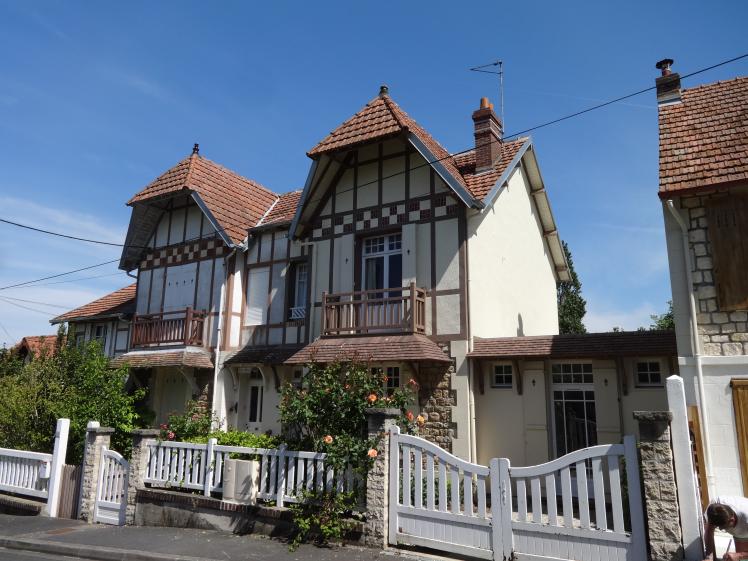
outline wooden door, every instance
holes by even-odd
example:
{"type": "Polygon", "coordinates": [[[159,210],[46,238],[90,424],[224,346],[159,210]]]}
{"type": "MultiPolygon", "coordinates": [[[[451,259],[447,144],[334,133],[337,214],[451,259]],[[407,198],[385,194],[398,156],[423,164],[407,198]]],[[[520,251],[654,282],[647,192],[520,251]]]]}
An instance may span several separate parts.
{"type": "Polygon", "coordinates": [[[731,384],[733,396],[733,403],[735,415],[735,420],[739,454],[740,458],[742,482],[744,494],[748,491],[748,379],[732,379],[731,384]]]}

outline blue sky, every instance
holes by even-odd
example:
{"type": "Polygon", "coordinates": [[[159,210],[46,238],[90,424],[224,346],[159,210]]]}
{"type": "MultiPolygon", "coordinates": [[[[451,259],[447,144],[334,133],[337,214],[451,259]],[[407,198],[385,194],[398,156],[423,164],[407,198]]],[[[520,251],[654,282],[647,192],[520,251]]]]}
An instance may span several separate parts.
{"type": "MultiPolygon", "coordinates": [[[[388,83],[392,97],[451,151],[465,150],[473,143],[471,114],[481,96],[497,97],[496,78],[467,69],[500,58],[505,62],[505,129],[507,134],[655,83],[655,61],[670,56],[682,74],[746,52],[745,23],[748,19],[748,3],[742,2],[408,2],[23,2],[0,2],[0,217],[97,239],[122,241],[129,218],[128,197],[189,153],[195,141],[204,155],[281,193],[302,186],[308,169],[307,149],[378,93],[379,84],[388,83]]],[[[657,196],[657,136],[655,96],[652,92],[532,134],[561,235],[570,245],[588,304],[587,327],[592,330],[648,325],[649,314],[664,311],[670,293],[661,211],[657,196]]],[[[24,335],[52,333],[48,318],[127,284],[129,279],[111,265],[53,281],[99,278],[0,291],[0,296],[34,311],[0,300],[0,344],[8,344],[24,335]]],[[[0,224],[0,287],[117,258],[118,249],[56,239],[0,224]]],[[[686,80],[685,87],[748,74],[747,59],[686,80]]]]}

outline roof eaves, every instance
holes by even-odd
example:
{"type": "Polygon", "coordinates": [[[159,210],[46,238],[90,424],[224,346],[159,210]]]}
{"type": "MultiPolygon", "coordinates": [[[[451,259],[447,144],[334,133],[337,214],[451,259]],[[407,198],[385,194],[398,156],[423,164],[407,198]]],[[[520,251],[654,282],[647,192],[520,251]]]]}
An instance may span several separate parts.
{"type": "Polygon", "coordinates": [[[483,199],[484,210],[488,208],[490,204],[497,195],[505,183],[507,183],[512,173],[516,167],[521,161],[525,153],[532,145],[532,140],[528,137],[515,156],[507,166],[492,188],[483,199]]]}
{"type": "Polygon", "coordinates": [[[408,131],[408,140],[435,170],[440,176],[452,189],[462,201],[467,206],[480,209],[483,208],[483,203],[475,199],[468,191],[447,169],[441,162],[428,148],[421,140],[418,136],[411,131],[408,131]]]}
{"type": "Polygon", "coordinates": [[[201,210],[209,220],[211,224],[222,239],[230,248],[237,246],[226,232],[221,224],[216,219],[211,211],[198,192],[191,190],[191,196],[201,210]]]}
{"type": "Polygon", "coordinates": [[[308,173],[302,193],[296,208],[296,210],[289,229],[289,236],[291,239],[295,238],[301,218],[302,211],[310,194],[313,182],[319,163],[319,158],[312,158],[312,164],[308,173]]]}

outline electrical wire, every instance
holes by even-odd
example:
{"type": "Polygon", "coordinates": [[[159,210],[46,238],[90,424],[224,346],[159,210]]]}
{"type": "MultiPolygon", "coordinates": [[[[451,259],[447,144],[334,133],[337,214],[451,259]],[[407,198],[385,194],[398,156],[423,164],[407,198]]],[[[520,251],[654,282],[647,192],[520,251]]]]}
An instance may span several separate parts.
{"type": "Polygon", "coordinates": [[[33,300],[29,300],[5,296],[1,297],[6,300],[12,300],[14,301],[40,305],[63,309],[69,309],[69,306],[63,306],[56,304],[52,304],[33,300]]]}
{"type": "Polygon", "coordinates": [[[16,340],[15,339],[10,333],[1,321],[0,324],[0,328],[2,328],[2,329],[8,337],[9,338],[9,342],[11,343],[16,340]]]}
{"type": "Polygon", "coordinates": [[[36,312],[44,315],[48,317],[52,317],[54,315],[46,311],[40,310],[23,305],[13,302],[2,297],[0,297],[0,302],[4,302],[11,305],[30,311],[36,312]]]}
{"type": "Polygon", "coordinates": [[[83,277],[61,281],[56,281],[47,283],[43,283],[35,284],[29,286],[17,288],[32,288],[62,284],[77,282],[87,280],[103,278],[123,275],[124,273],[120,271],[115,273],[85,277],[83,277]]]}
{"type": "Polygon", "coordinates": [[[0,287],[0,290],[8,290],[6,289],[32,284],[41,281],[59,277],[78,272],[114,263],[119,261],[119,259],[112,260],[81,268],[37,279],[0,287]]]}
{"type": "Polygon", "coordinates": [[[84,242],[119,247],[124,247],[125,244],[110,242],[79,237],[46,230],[12,221],[6,219],[0,218],[0,222],[15,226],[50,235],[84,242]]]}

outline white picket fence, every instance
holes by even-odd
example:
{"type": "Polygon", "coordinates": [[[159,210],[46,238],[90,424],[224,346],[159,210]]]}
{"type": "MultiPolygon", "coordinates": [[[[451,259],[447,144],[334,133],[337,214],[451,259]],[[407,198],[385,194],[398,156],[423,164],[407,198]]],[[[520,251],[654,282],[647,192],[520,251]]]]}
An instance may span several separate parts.
{"type": "Polygon", "coordinates": [[[577,451],[544,464],[528,467],[512,467],[508,459],[492,459],[489,466],[469,463],[418,437],[400,434],[396,428],[390,435],[390,457],[389,540],[392,545],[403,544],[427,547],[481,559],[573,559],[577,561],[595,561],[602,559],[637,561],[646,558],[644,529],[637,456],[634,437],[626,436],[623,444],[595,446],[577,451]],[[628,509],[623,501],[622,484],[625,480],[628,490],[628,509]],[[625,460],[625,479],[621,470],[621,458],[625,460]]]}
{"type": "Polygon", "coordinates": [[[38,499],[46,499],[47,503],[44,512],[51,517],[56,517],[58,511],[62,470],[65,463],[69,426],[70,421],[66,419],[58,419],[56,427],[54,446],[52,454],[32,452],[12,449],[0,448],[0,491],[28,496],[38,499]]]}
{"type": "Polygon", "coordinates": [[[216,439],[210,439],[206,445],[186,442],[161,441],[150,445],[148,460],[144,482],[156,487],[173,487],[200,490],[207,496],[223,491],[223,467],[230,454],[250,455],[258,460],[260,465],[258,499],[276,501],[277,506],[301,501],[305,491],[321,492],[330,491],[348,492],[354,490],[358,482],[350,468],[341,474],[335,474],[334,470],[325,463],[326,454],[303,451],[290,451],[283,445],[277,449],[252,448],[235,446],[218,445],[216,439]]]}

